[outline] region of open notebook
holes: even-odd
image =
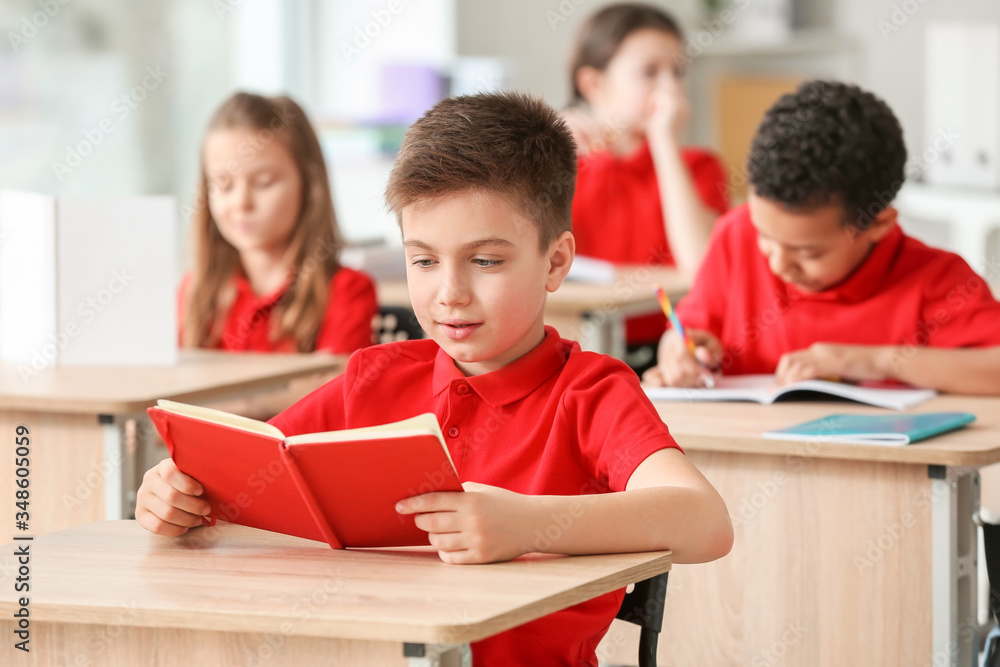
[[[752,401],[764,404],[770,404],[780,399],[789,400],[808,397],[810,393],[825,394],[888,409],[903,410],[934,397],[937,393],[933,390],[899,387],[867,386],[820,380],[809,380],[782,386],[776,384],[774,375],[741,375],[722,377],[712,389],[675,388],[671,387],[644,388],[650,400],[671,401]]]
[[[963,427],[975,420],[974,414],[959,412],[936,412],[930,413],[891,415],[861,415],[835,414],[786,428],[764,432],[763,437],[768,439],[802,441],[815,440],[853,444],[904,445],[916,442]]]
[[[147,411],[179,469],[199,481],[212,510],[205,525],[213,525],[218,517],[229,522],[326,542],[333,548],[428,545],[428,534],[415,526],[413,515],[399,515],[394,504],[405,498],[435,491],[463,491],[435,415],[429,413],[387,425],[287,437],[270,424],[216,410],[161,400]]]

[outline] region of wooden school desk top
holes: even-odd
[[[343,369],[345,357],[316,354],[258,354],[186,349],[180,352],[178,365],[172,366],[146,367],[57,367],[40,371],[38,375],[24,378],[16,363],[0,363],[0,409],[99,414],[128,414],[142,411],[162,398],[187,402],[201,401],[254,390],[272,388],[295,378],[318,373],[328,373]]]
[[[434,550],[333,550],[321,543],[228,524],[195,530],[179,538],[156,537],[133,521],[108,521],[81,526],[6,546],[0,560],[3,572],[17,572],[14,546],[31,545],[31,619],[36,622],[109,623],[146,627],[208,629],[221,632],[277,632],[294,635],[426,643],[461,643],[475,641],[670,569],[670,552],[567,557],[530,555],[523,560],[487,565],[451,565],[441,562]],[[18,605],[11,578],[0,589],[0,612],[9,615]]]
[[[968,412],[976,415],[976,421],[961,429],[914,444],[902,446],[856,445],[828,442],[817,439],[796,442],[763,439],[762,432],[786,427],[832,414],[891,415],[892,411],[850,402],[780,402],[767,406],[751,402],[654,402],[655,408],[683,449],[698,451],[742,452],[773,455],[880,461],[951,466],[985,466],[1000,461],[1000,398],[976,397],[943,394],[911,408],[906,412]]]

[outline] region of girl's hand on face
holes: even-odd
[[[647,129],[647,133],[651,141],[669,140],[675,143],[679,143],[681,135],[691,115],[691,109],[681,82],[677,77],[670,77],[667,82],[656,87],[651,98],[651,107]]]

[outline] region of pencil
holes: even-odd
[[[686,347],[691,355],[696,359],[695,352],[696,347],[692,340],[685,331],[679,319],[673,309],[669,298],[661,286],[657,285],[655,291],[657,297],[661,308],[673,327],[682,338]],[[704,376],[705,387],[711,389],[715,387],[715,379],[711,374]]]
[[[693,342],[687,335],[679,319],[673,309],[669,298],[661,286],[657,285],[655,291],[657,297],[660,305],[665,315],[670,321],[673,327],[682,338],[686,347],[693,356],[695,353],[695,346]]]

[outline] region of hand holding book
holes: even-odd
[[[211,511],[211,505],[202,498],[203,488],[198,481],[180,471],[172,459],[163,460],[145,473],[142,483],[137,493],[135,516],[137,522],[147,530],[158,535],[174,537],[184,534],[191,528],[203,525],[205,518]]]
[[[426,414],[391,424],[323,433],[286,437],[272,425],[223,412],[165,401],[148,411],[170,452],[173,461],[161,463],[145,478],[136,517],[142,525],[159,534],[180,534],[203,518],[206,501],[209,506],[207,525],[221,517],[230,522],[327,542],[333,548],[419,545],[428,543],[427,533],[394,509],[398,501],[430,492],[463,490],[434,415]]]

